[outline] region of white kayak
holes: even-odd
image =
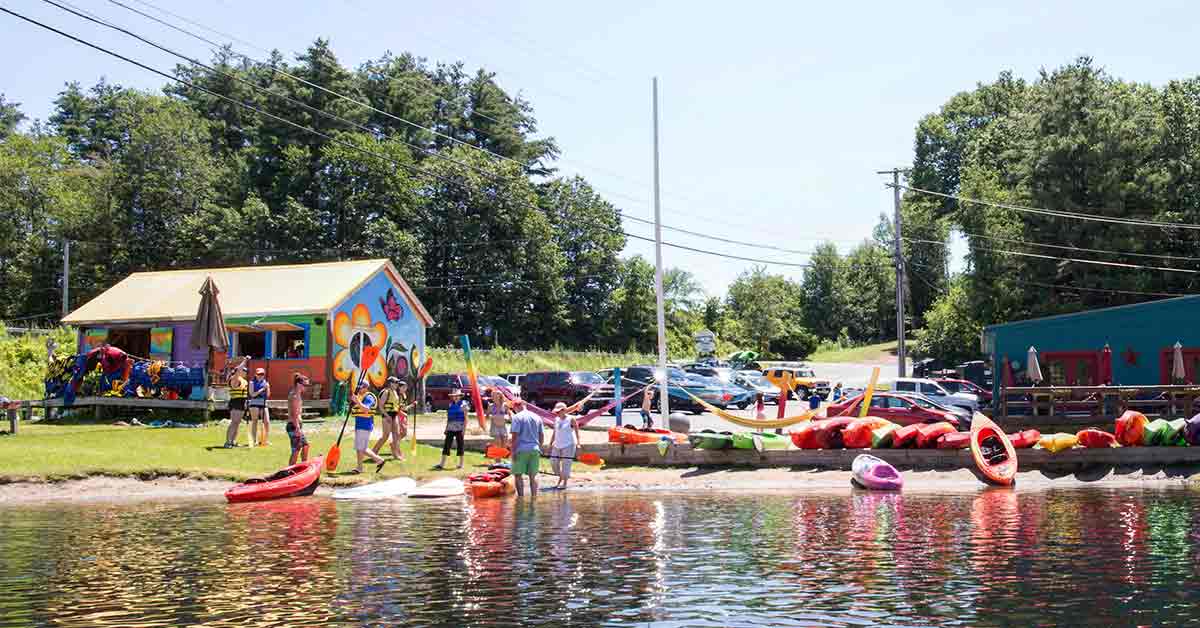
[[[406,477],[402,477],[393,479],[377,482],[351,488],[335,490],[331,496],[335,499],[380,499],[401,497],[407,494],[416,487],[416,480]]]
[[[411,498],[434,498],[451,497],[465,494],[465,490],[464,483],[460,480],[448,477],[437,479],[413,489],[408,492],[407,496]]]

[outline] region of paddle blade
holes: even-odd
[[[368,345],[363,347],[361,355],[361,369],[364,371],[368,370],[373,364],[378,357],[380,352],[379,348],[373,345]]]
[[[331,472],[335,471],[340,461],[340,447],[336,444],[331,447],[331,448],[327,455],[325,460],[326,464],[326,469]]]
[[[424,363],[419,370],[418,379],[424,378],[428,373],[432,369],[433,363],[432,357],[428,357]]]
[[[583,464],[591,466],[604,466],[604,461],[597,453],[581,453],[578,458],[578,461]]]
[[[510,450],[506,448],[495,446],[489,446],[486,450],[485,457],[491,459],[502,459],[510,457]]]

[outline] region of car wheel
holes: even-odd
[[[704,413],[704,409],[702,408],[692,408],[691,410],[690,408],[690,413],[694,415],[700,415]]]
[[[743,403],[739,403],[736,407],[740,410],[744,410],[750,406],[751,405],[747,402]]]

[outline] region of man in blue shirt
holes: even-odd
[[[512,457],[512,472],[515,478],[516,488],[518,496],[524,496],[524,486],[523,475],[529,475],[531,496],[536,497],[538,489],[538,474],[540,467],[541,449],[544,443],[544,431],[541,419],[525,407],[525,401],[517,397],[512,403],[515,412],[511,421]]]

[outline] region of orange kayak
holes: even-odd
[[[924,424],[919,427],[916,445],[919,448],[930,448],[935,447],[940,437],[944,435],[952,433],[956,431],[955,427],[948,422],[939,422],[931,424]]]
[[[856,419],[849,417],[838,417],[822,421],[815,429],[815,440],[819,449],[840,449],[844,448],[842,433],[845,428]]]
[[[1029,429],[1007,435],[1014,448],[1018,449],[1031,448],[1039,442],[1042,434],[1036,429]]]
[[[972,456],[978,470],[985,482],[996,485],[1009,486],[1014,482],[1018,466],[1016,451],[1006,434],[990,419],[978,412],[973,416],[970,445]]]
[[[885,419],[869,416],[864,418],[854,420],[842,430],[843,445],[848,449],[859,448],[871,448],[873,431],[891,423]]]
[[[512,493],[515,489],[515,479],[507,469],[496,469],[483,473],[473,474],[469,476],[464,484],[466,492],[474,498],[485,498],[496,497]]]
[[[608,431],[608,442],[613,443],[630,445],[634,444],[657,443],[665,436],[675,442],[684,443],[688,442],[687,435],[678,433],[663,429],[643,430],[626,426],[610,427]]]
[[[1134,446],[1143,445],[1145,440],[1145,430],[1149,420],[1141,413],[1130,410],[1125,412],[1115,421],[1115,438],[1123,446]]]
[[[790,432],[790,437],[794,445],[799,449],[817,449],[818,447],[815,437],[817,429],[822,421],[818,420],[814,420],[802,424],[797,430]]]

